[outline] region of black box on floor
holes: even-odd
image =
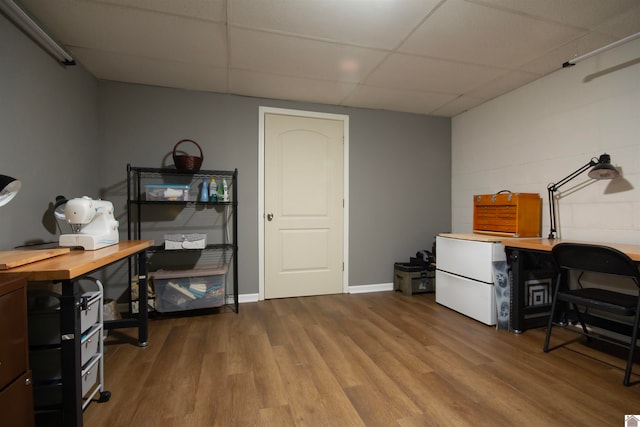
[[[431,267],[420,266],[409,263],[394,263],[394,290],[400,290],[406,296],[410,296],[415,293],[434,292],[435,290],[435,269]]]

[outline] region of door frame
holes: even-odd
[[[349,116],[337,114],[259,106],[258,164],[258,250],[259,300],[265,300],[265,271],[264,246],[265,240],[264,231],[265,206],[264,199],[265,192],[264,169],[265,154],[264,127],[266,114],[273,114],[286,115],[310,118],[326,119],[342,121],[343,125],[343,197],[344,201],[343,218],[343,256],[342,289],[344,294],[349,292],[348,276],[349,268],[348,256],[349,252],[349,228],[348,224],[349,214],[349,175],[348,171],[349,159]]]

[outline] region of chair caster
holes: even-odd
[[[109,391],[104,391],[100,393],[100,396],[97,402],[102,403],[109,401],[109,400],[111,396],[111,392]]]

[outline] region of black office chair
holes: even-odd
[[[640,274],[637,263],[624,253],[611,247],[590,244],[570,243],[559,243],[552,248],[553,257],[560,271],[557,278],[549,321],[543,349],[547,353],[553,325],[566,326],[571,323],[579,322],[582,329],[569,328],[591,339],[597,339],[627,348],[629,352],[623,384],[629,386],[638,335],[640,314],[640,299],[637,295],[631,295],[600,288],[584,287],[580,281],[584,271],[631,278],[640,291]],[[586,324],[591,324],[606,329],[613,329],[613,325],[623,328],[624,334],[631,337],[630,345],[601,335],[596,335],[589,331]],[[608,320],[601,316],[590,315],[589,309],[621,316],[633,317],[632,326]],[[571,270],[579,272],[577,289],[568,289],[568,285],[562,281],[562,276],[567,277]],[[561,311],[555,313],[560,307]]]

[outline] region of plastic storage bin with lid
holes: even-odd
[[[219,307],[225,304],[225,276],[227,272],[227,265],[220,267],[201,268],[184,270],[159,270],[150,274],[156,294],[156,311],[161,312],[171,312]]]

